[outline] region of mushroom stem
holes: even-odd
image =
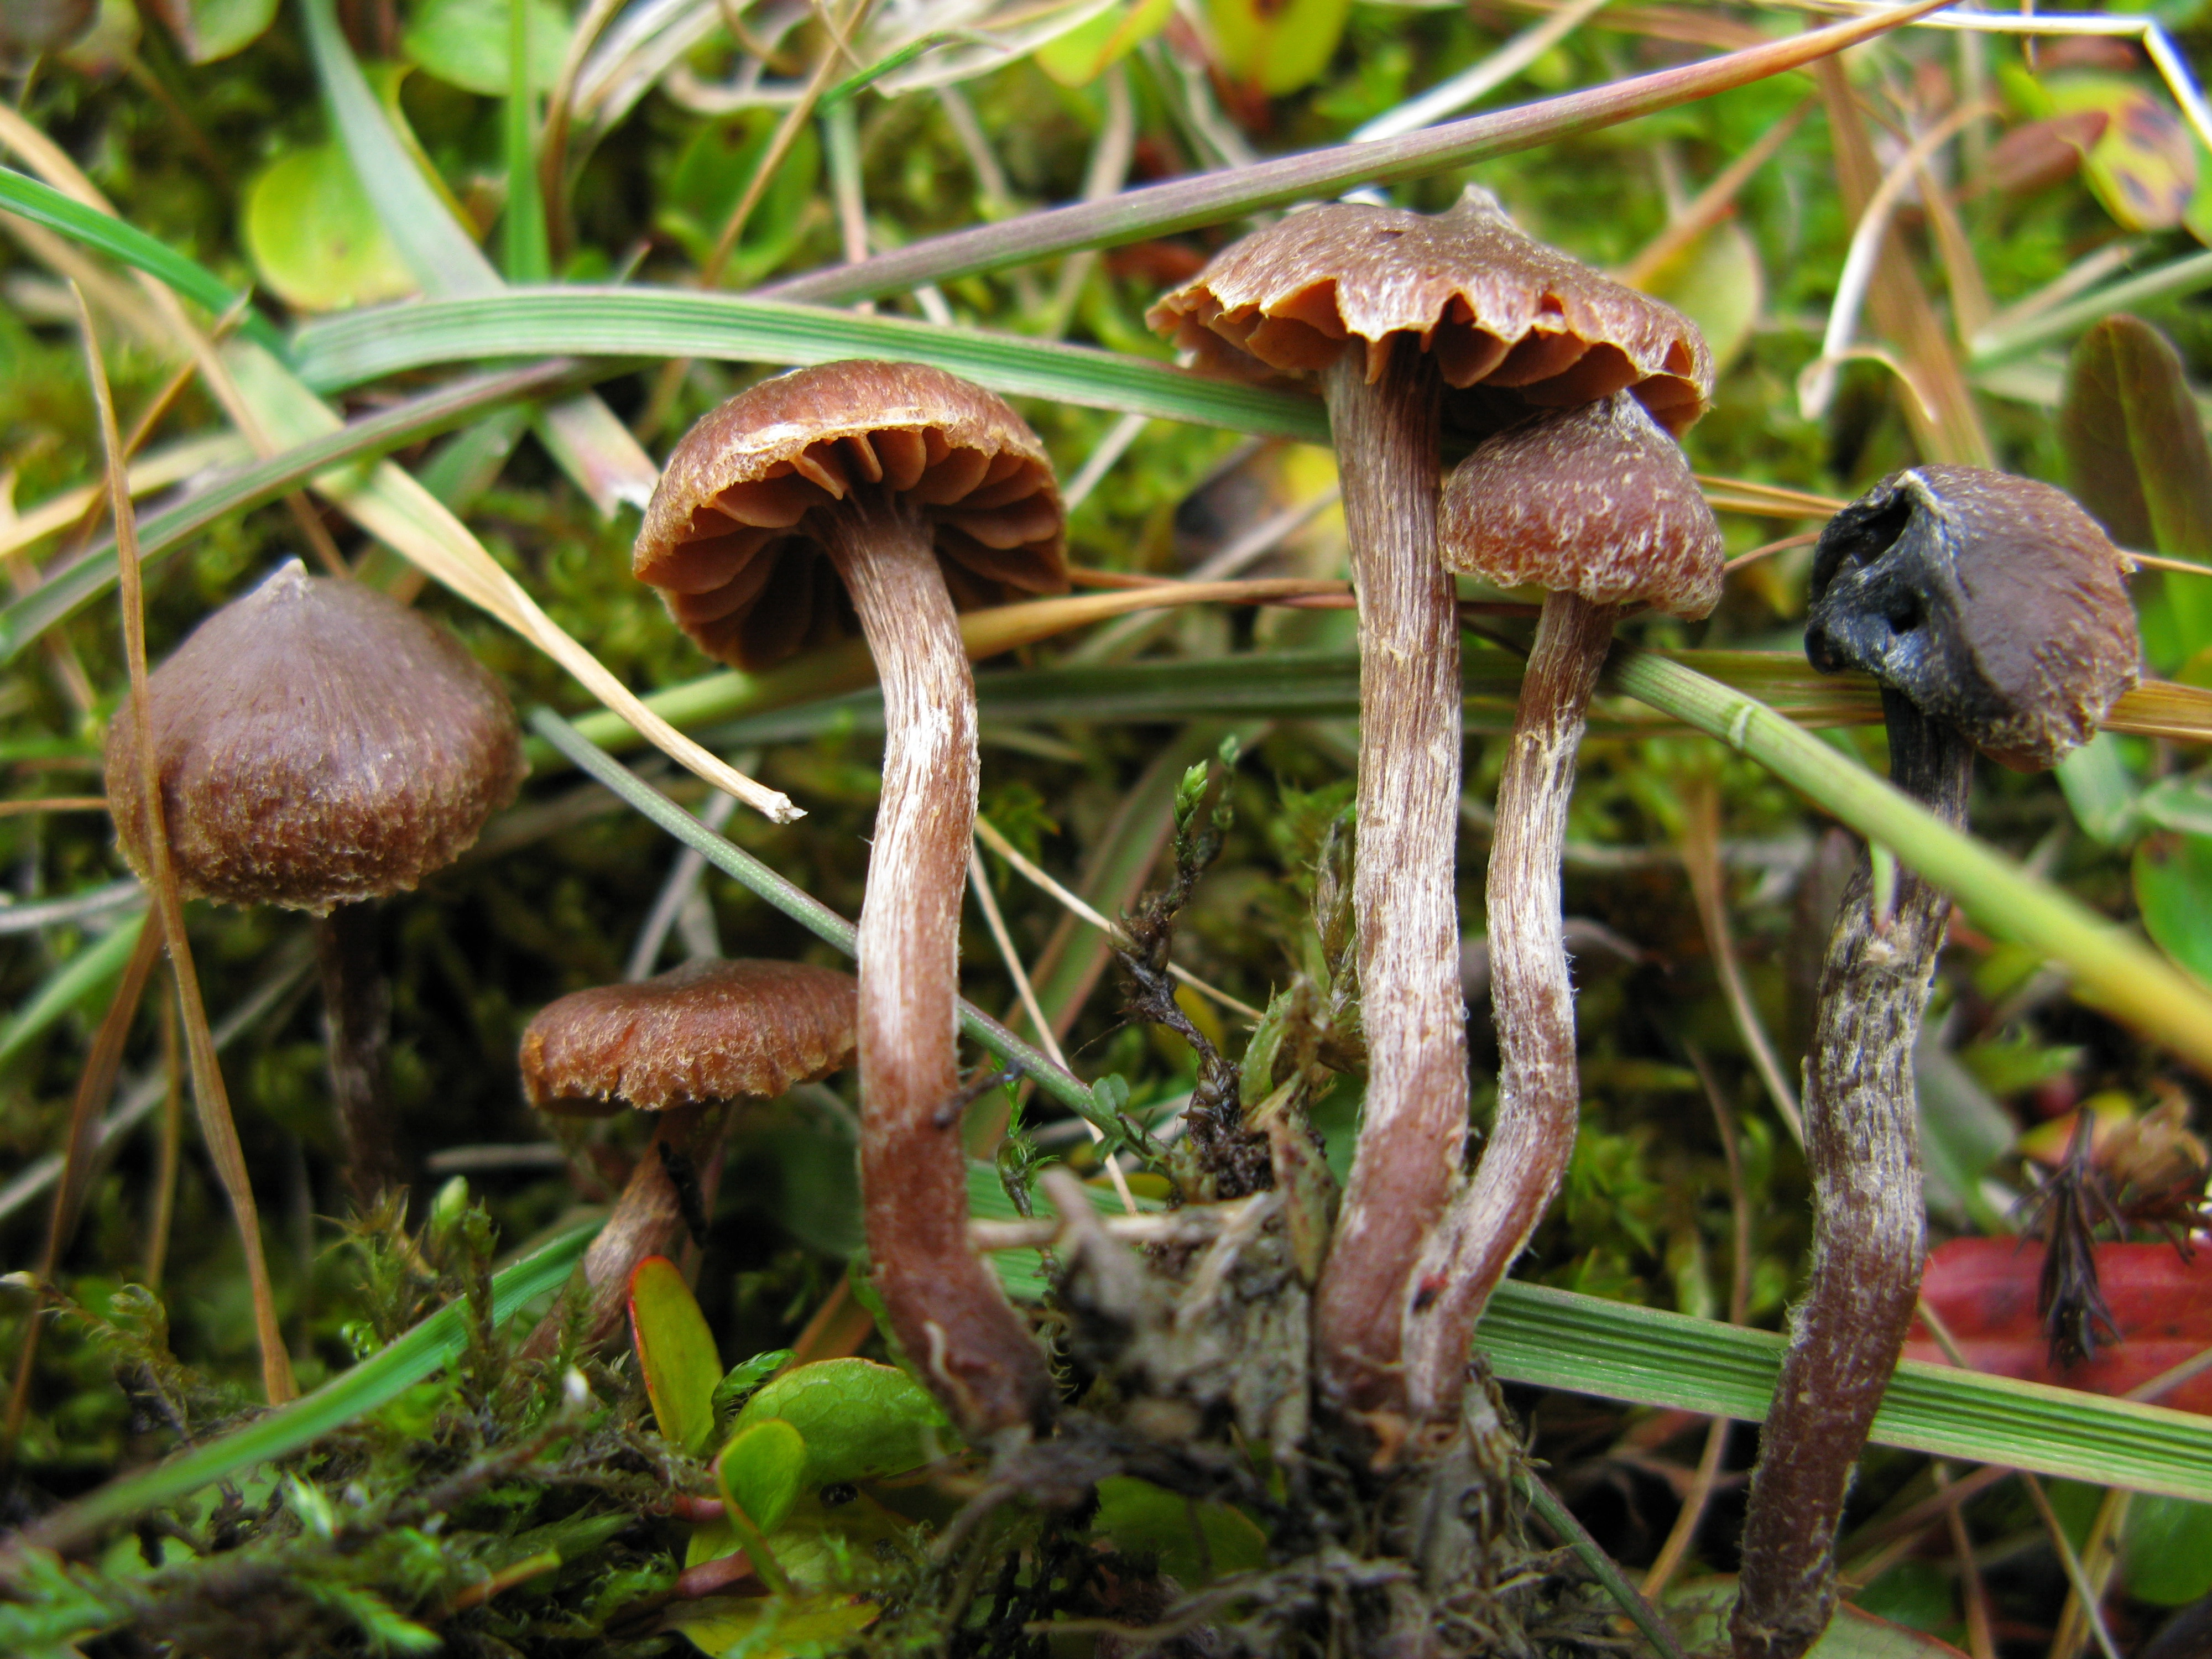
[[[386,1089],[386,1058],[389,1038],[389,999],[379,957],[377,921],[368,902],[338,904],[315,923],[314,937],[324,998],[331,1080],[345,1164],[344,1177],[356,1208],[365,1212],[384,1188],[401,1186],[404,1180],[395,1121]]]
[[[1863,855],[1844,896],[1826,953],[1805,1078],[1806,1155],[1814,1188],[1815,1242],[1809,1286],[1792,1320],[1791,1339],[1761,1438],[1744,1535],[1739,1596],[1729,1627],[1737,1659],[1796,1659],[1827,1627],[1836,1600],[1833,1546],[1850,1478],[1914,1313],[1925,1249],[1912,1055],[1951,901],[1909,871],[1900,871],[1891,913],[1877,915],[1869,860]],[[1964,827],[1974,749],[1957,727],[1924,716],[1899,692],[1884,689],[1893,781],[1954,827]]]
[[[1488,868],[1487,898],[1492,997],[1502,1058],[1493,1133],[1473,1175],[1422,1251],[1410,1296],[1401,1297],[1408,1395],[1418,1421],[1455,1423],[1465,1383],[1468,1345],[1488,1298],[1527,1242],[1561,1182],[1576,1139],[1579,1106],[1573,997],[1563,937],[1560,875],[1566,816],[1587,711],[1621,608],[1557,591],[1547,594],[1527,667],[1497,799],[1496,830]]]
[[[1376,349],[1352,342],[1322,377],[1340,467],[1359,617],[1361,726],[1354,885],[1362,1013],[1370,1062],[1359,1136],[1338,1229],[1316,1295],[1316,1345],[1324,1394],[1343,1410],[1370,1412],[1402,1405],[1398,1308],[1423,1237],[1444,1210],[1462,1160],[1467,1127],[1468,1079],[1455,882],[1461,763],[1460,634],[1453,580],[1437,559],[1441,380],[1415,340],[1401,336]],[[1368,380],[1370,353],[1382,358],[1379,376]]]
[[[931,529],[915,506],[877,486],[861,484],[835,507],[815,509],[811,524],[846,585],[881,678],[887,720],[883,788],[859,927],[858,1054],[863,1109],[861,1173],[866,1238],[878,1286],[895,1335],[969,1439],[1044,1422],[1054,1397],[1040,1348],[967,1238],[966,1159],[957,1128],[957,933],[979,786],[974,684],[954,609],[933,550]]]

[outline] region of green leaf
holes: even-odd
[[[1174,0],[1122,0],[1103,12],[1039,46],[1033,56],[1045,73],[1062,86],[1085,86],[1139,45],[1160,31],[1173,11]]]
[[[1682,310],[1696,323],[1711,347],[1717,372],[1725,372],[1748,342],[1762,308],[1765,292],[1764,275],[1754,244],[1740,222],[1730,217],[1700,235],[1644,283],[1645,290]]]
[[[797,1659],[797,1656],[842,1650],[848,1638],[866,1629],[879,1614],[875,1604],[842,1591],[827,1590],[800,1595],[746,1599],[720,1597],[671,1613],[666,1622],[714,1659]]]
[[[768,1419],[738,1428],[716,1462],[716,1477],[726,1504],[741,1512],[763,1534],[772,1533],[784,1518],[808,1481],[811,1449],[798,1427],[780,1419]]]
[[[111,215],[87,206],[43,183],[9,168],[0,167],[0,207],[149,273],[215,315],[228,313],[241,297],[210,271]],[[248,307],[240,330],[282,358],[288,351],[283,338],[264,316]]]
[[[1334,54],[1350,11],[1349,0],[1206,0],[1205,9],[1215,44],[1217,64],[1227,77],[1268,96],[1279,96],[1299,90],[1319,78]]]
[[[538,7],[523,0],[507,0],[510,52],[503,115],[507,196],[501,219],[502,273],[509,283],[542,283],[550,276],[550,255],[547,220],[536,161],[538,141],[535,88],[528,83],[524,74],[532,40],[544,38],[533,27]]]
[[[714,1400],[721,1370],[712,1334],[696,1300],[674,1262],[656,1255],[640,1262],[631,1274],[628,1300],[632,1334],[649,1399],[663,1437],[694,1456],[705,1452],[716,1424]]]
[[[2081,174],[2094,195],[2118,224],[2130,231],[2171,229],[2183,223],[2198,184],[2195,141],[2166,100],[2132,81],[2112,76],[2069,74],[2045,82],[2052,112],[2062,115],[2092,111],[2107,117],[2103,132],[2084,155]]]
[[[510,0],[423,0],[401,38],[404,50],[428,76],[486,97],[503,96],[508,93],[513,52],[510,42]],[[531,90],[543,94],[556,81],[570,34],[567,15],[550,0],[515,0],[528,7]]]
[[[1195,1589],[1229,1574],[1257,1570],[1267,1564],[1267,1538],[1258,1524],[1239,1510],[1221,1502],[1196,1502],[1139,1479],[1116,1475],[1097,1483],[1098,1509],[1094,1525],[1121,1553],[1156,1556],[1161,1569],[1188,1589]]]
[[[702,123],[660,180],[655,227],[679,240],[696,264],[706,264],[726,223],[774,142],[781,112],[754,108],[721,119]],[[804,230],[808,207],[814,199],[821,167],[821,148],[811,123],[800,130],[764,194],[753,210],[735,250],[726,281],[748,286],[775,269],[789,256]]]
[[[333,143],[293,149],[265,167],[247,187],[243,237],[261,282],[299,310],[325,312],[375,303],[415,293],[416,279],[385,232],[343,149]]]
[[[21,1001],[0,1028],[0,1066],[9,1063],[64,1016],[88,1006],[94,998],[110,990],[134,950],[147,916],[143,909],[118,920],[106,933],[93,938]]]
[[[2212,836],[2168,832],[2148,836],[2137,848],[2131,865],[2135,893],[2146,929],[2167,954],[2202,981],[2212,985]]]
[[[2212,1593],[2212,1506],[2169,1498],[2137,1496],[2130,1504],[2124,1534],[2124,1583],[2130,1595],[2160,1606],[2179,1607]]]
[[[179,35],[188,60],[198,66],[230,58],[259,39],[275,20],[278,0],[173,0],[158,9]]]
[[[774,1420],[787,1424],[805,1438],[805,1479],[812,1486],[881,1478],[919,1468],[958,1444],[935,1400],[902,1370],[860,1358],[835,1358],[798,1367],[770,1381],[752,1395],[736,1419],[732,1444],[753,1429]]]

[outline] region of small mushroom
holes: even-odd
[[[497,682],[447,631],[380,592],[351,580],[312,577],[293,559],[252,591],[209,617],[149,678],[149,712],[173,863],[183,896],[298,908],[314,913],[331,1039],[331,1066],[349,1183],[361,1201],[401,1177],[382,1085],[386,1007],[367,902],[410,889],[467,849],[492,811],[512,799],[526,770],[513,708]],[[105,761],[107,794],[124,856],[143,879],[150,868],[135,731],[126,705],[110,725]]]
[[[1066,587],[1060,501],[1046,453],[1030,429],[997,397],[942,371],[917,365],[854,361],[805,369],[750,388],[702,418],[672,454],[636,545],[634,566],[702,647],[740,665],[759,666],[844,626],[834,575],[841,580],[881,676],[887,717],[884,783],[859,930],[861,1171],[866,1232],[877,1284],[893,1330],[964,1434],[978,1441],[1043,1423],[1054,1397],[1041,1349],[966,1237],[966,1157],[958,1141],[957,928],[978,787],[974,690],[954,605]]]
[[[584,1340],[596,1346],[618,1328],[631,1271],[648,1255],[669,1254],[686,1229],[685,1178],[712,1153],[732,1103],[743,1099],[774,1099],[798,1083],[818,1079],[849,1065],[854,1049],[857,987],[849,975],[805,964],[769,961],[704,959],[642,981],[592,988],[559,999],[539,1012],[526,1028],[520,1049],[520,1074],[528,1103],[549,1114],[598,1115],[621,1105],[658,1115],[651,1142],[637,1162],[608,1222],[586,1251],[583,1268],[592,1297]],[[556,1323],[533,1335],[532,1345],[550,1346]],[[702,1182],[699,1207],[712,1203]]]
[[[1580,1106],[1572,989],[1562,930],[1560,876],[1566,813],[1589,704],[1619,618],[1636,606],[1693,619],[1709,614],[1720,596],[1724,552],[1719,529],[1680,447],[1632,394],[1621,392],[1578,408],[1535,416],[1487,440],[1454,471],[1443,490],[1440,550],[1449,568],[1506,586],[1534,586],[1547,590],[1500,779],[1487,886],[1492,990],[1501,1057],[1495,1127],[1474,1172],[1425,1246],[1403,1310],[1409,1400],[1419,1421],[1455,1420],[1464,1386],[1468,1346],[1484,1307],[1556,1194],[1575,1143]]]
[[[1299,212],[1226,248],[1189,284],[1158,302],[1148,319],[1206,365],[1244,375],[1316,379],[1328,404],[1340,466],[1359,611],[1362,729],[1354,880],[1362,1008],[1371,1060],[1359,1139],[1341,1215],[1316,1297],[1316,1348],[1324,1392],[1341,1407],[1362,1413],[1402,1407],[1401,1295],[1420,1246],[1453,1193],[1467,1129],[1468,1084],[1455,881],[1461,758],[1459,627],[1453,580],[1436,557],[1440,423],[1480,437],[1537,408],[1574,406],[1630,389],[1664,423],[1685,426],[1702,411],[1713,375],[1705,343],[1681,314],[1521,234],[1487,191],[1471,187],[1450,211],[1433,217],[1389,208],[1333,204]]]
[[[1879,900],[1864,854],[1844,893],[1826,954],[1805,1073],[1806,1154],[1814,1187],[1815,1239],[1809,1286],[1792,1316],[1790,1338],[1753,1478],[1731,1637],[1737,1659],[1796,1659],[1826,1630],[1835,1605],[1834,1541],[1851,1472],[1896,1363],[1915,1309],[1925,1248],[1912,1054],[1951,902],[1908,870],[1900,872],[1890,902]],[[1807,641],[1808,658],[1824,673],[1859,667],[1881,682],[1893,781],[1954,826],[1964,828],[1975,748],[2017,768],[2048,768],[2087,738],[2136,676],[2140,644],[2117,552],[2096,523],[2059,489],[1978,467],[1929,465],[1893,475],[1834,516],[1815,550]]]

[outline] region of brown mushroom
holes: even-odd
[[[863,1196],[872,1268],[893,1330],[965,1434],[980,1440],[1043,1422],[1054,1397],[1041,1350],[966,1237],[965,1156],[958,1139],[957,933],[978,783],[973,685],[954,603],[1066,587],[1060,504],[1048,458],[1032,431],[999,398],[944,372],[916,365],[859,362],[804,369],[751,388],[702,418],[672,453],[635,547],[635,573],[665,591],[671,610],[702,647],[744,666],[771,661],[842,626],[833,569],[856,612],[882,679],[887,719],[884,784],[859,931]]]
[[[1869,859],[1863,854],[1843,896],[1823,965],[1804,1079],[1805,1152],[1814,1186],[1815,1237],[1810,1281],[1791,1318],[1790,1337],[1753,1475],[1731,1638],[1738,1659],[1796,1659],[1825,1631],[1835,1606],[1834,1542],[1848,1486],[1915,1311],[1926,1243],[1912,1056],[1951,906],[1948,896],[1905,870],[1886,902],[1876,894]],[[1945,464],[1896,473],[1832,518],[1815,549],[1806,650],[1821,672],[1861,668],[1881,683],[1893,781],[1955,828],[1965,826],[1975,748],[2015,767],[2048,768],[2087,738],[2136,676],[2140,644],[2117,552],[2095,521],[2059,489],[1984,469]]]
[[[1475,1170],[1423,1249],[1404,1313],[1407,1389],[1417,1419],[1447,1422],[1455,1417],[1465,1380],[1467,1348],[1483,1308],[1557,1192],[1573,1147],[1580,1109],[1572,992],[1562,932],[1560,874],[1566,814],[1588,705],[1620,617],[1636,605],[1690,618],[1709,614],[1720,596],[1723,552],[1720,531],[1679,447],[1631,394],[1623,392],[1595,404],[1534,416],[1486,441],[1454,471],[1443,491],[1440,550],[1449,568],[1506,586],[1535,586],[1547,591],[1499,783],[1487,890],[1492,985],[1501,1060],[1495,1128]]]
[[[1453,581],[1436,557],[1440,422],[1480,436],[1535,408],[1575,405],[1631,388],[1662,422],[1686,425],[1702,410],[1712,373],[1705,342],[1680,314],[1522,234],[1486,191],[1471,187],[1451,210],[1434,217],[1386,208],[1332,204],[1295,214],[1224,250],[1189,284],[1156,304],[1148,319],[1206,363],[1247,374],[1313,377],[1327,399],[1338,454],[1360,617],[1362,731],[1355,878],[1363,1011],[1371,1061],[1357,1155],[1316,1305],[1317,1359],[1328,1397],[1355,1413],[1402,1406],[1401,1293],[1422,1241],[1452,1194],[1466,1138],[1468,1087],[1454,883],[1461,757],[1459,628]]]
[[[387,1012],[368,901],[410,890],[468,848],[493,811],[512,799],[526,770],[514,711],[498,682],[445,629],[383,594],[352,580],[312,577],[293,559],[252,591],[209,617],[149,678],[149,713],[171,855],[182,895],[242,904],[272,903],[314,912],[330,1032],[332,1079],[350,1185],[362,1201],[401,1175],[382,1085]],[[110,726],[104,767],[119,845],[142,878],[149,868],[136,732],[126,704]]]
[[[700,1192],[702,1208],[711,1202],[712,1155],[731,1104],[744,1098],[774,1099],[798,1083],[818,1079],[849,1065],[854,1049],[857,987],[848,975],[805,964],[769,961],[705,959],[641,981],[587,988],[551,1002],[532,1020],[520,1043],[520,1065],[525,1095],[532,1108],[551,1114],[595,1115],[621,1106],[658,1115],[652,1139],[583,1263],[592,1300],[583,1340],[596,1346],[618,1328],[631,1270],[647,1255],[668,1254],[685,1230],[684,1176],[703,1161],[710,1172]],[[552,1326],[532,1337],[533,1345],[550,1346]]]

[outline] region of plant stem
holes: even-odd
[[[1587,711],[1620,611],[1565,592],[1548,594],[1534,640],[1499,787],[1487,887],[1492,996],[1502,1060],[1494,1133],[1471,1178],[1421,1252],[1411,1301],[1401,1299],[1408,1394],[1419,1421],[1455,1423],[1465,1382],[1468,1345],[1492,1293],[1522,1250],[1563,1179],[1578,1127],[1579,1103],[1573,999],[1563,938],[1560,878],[1566,816]]]
[[[1810,1287],[1792,1318],[1791,1341],[1762,1435],[1744,1535],[1739,1600],[1729,1626],[1737,1659],[1796,1659],[1826,1628],[1836,1603],[1833,1547],[1849,1480],[1913,1317],[1925,1249],[1912,1054],[1952,900],[1917,875],[1901,872],[1892,915],[1879,914],[1869,860],[1863,856],[1846,890],[1826,951],[1805,1079],[1806,1154],[1814,1188],[1815,1243]],[[1893,781],[1953,828],[1963,827],[1974,755],[1970,743],[1948,723],[1928,720],[1901,695],[1885,691]]]
[[[1398,338],[1376,382],[1366,380],[1367,352],[1354,343],[1322,376],[1340,468],[1359,608],[1361,720],[1354,883],[1363,1018],[1370,1060],[1358,1146],[1340,1221],[1315,1298],[1315,1342],[1323,1391],[1340,1407],[1363,1413],[1402,1405],[1398,1309],[1420,1242],[1449,1200],[1465,1145],[1468,1080],[1455,884],[1461,753],[1459,627],[1453,581],[1436,556],[1441,383],[1432,362],[1411,337]]]
[[[852,599],[883,684],[887,720],[883,788],[859,929],[858,1055],[863,1114],[860,1160],[865,1224],[874,1276],[894,1333],[966,1436],[977,1442],[1046,1419],[1054,1396],[1039,1346],[967,1237],[966,1158],[958,1133],[958,929],[979,784],[974,685],[956,613],[919,508],[866,484],[811,519]]]

